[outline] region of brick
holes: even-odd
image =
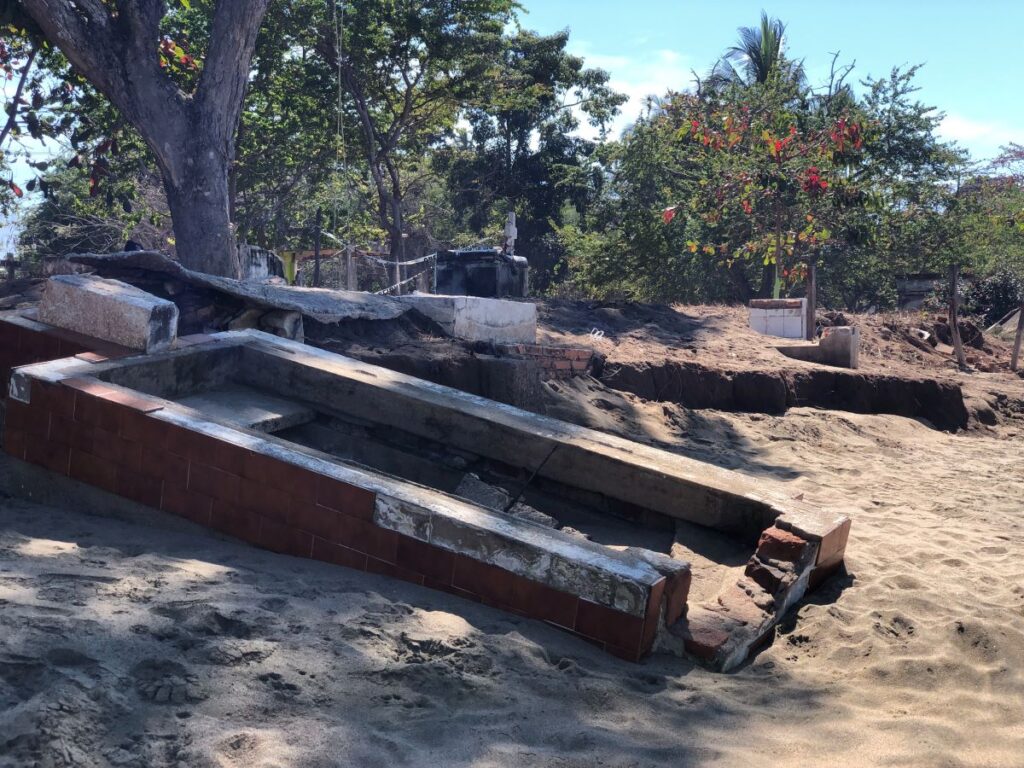
[[[583,635],[614,646],[631,651],[634,655],[638,654],[643,640],[644,620],[585,600],[580,598],[578,609],[575,630]]]
[[[139,469],[142,474],[161,479],[168,484],[183,490],[187,488],[188,472],[188,460],[184,458],[147,445],[140,445],[140,454]]]
[[[70,418],[73,417],[75,404],[75,394],[73,390],[60,385],[34,380],[31,385],[31,400],[33,405],[37,405],[52,413]]]
[[[339,519],[340,513],[332,509],[308,503],[301,503],[290,508],[287,515],[287,525],[305,531],[329,541],[337,541],[343,533]]]
[[[639,652],[641,656],[650,652],[653,647],[661,618],[661,610],[664,600],[664,595],[668,581],[666,577],[652,585],[648,600],[647,609],[644,620]]]
[[[242,476],[246,457],[250,452],[246,449],[228,442],[195,432],[189,441],[188,456],[191,460],[200,462],[236,476]]]
[[[483,602],[500,607],[511,606],[515,599],[516,584],[513,574],[496,566],[484,563],[462,555],[456,555],[452,586],[477,594]]]
[[[68,475],[71,450],[70,446],[62,443],[40,439],[29,438],[24,457],[26,461],[42,467],[50,471],[64,475]]]
[[[292,499],[286,492],[277,488],[260,485],[253,481],[244,479],[241,480],[239,501],[240,505],[257,512],[263,516],[283,524],[287,523],[289,510],[292,505]]]
[[[512,600],[510,606],[533,618],[568,629],[575,627],[578,609],[579,597],[555,589],[547,585],[517,576],[513,584]]]
[[[246,479],[288,494],[290,498],[296,502],[316,503],[316,483],[319,475],[284,461],[257,453],[247,451],[244,455],[241,475]]]
[[[424,581],[424,575],[409,569],[371,557],[367,558],[366,571],[370,573],[399,579],[419,585],[423,585]]]
[[[811,544],[806,539],[792,532],[773,526],[764,531],[760,536],[757,547],[757,555],[763,560],[775,560],[795,563],[800,561]]]
[[[368,522],[343,515],[338,515],[338,539],[333,542],[354,549],[386,562],[396,563],[397,552],[398,534],[393,531],[387,530]]]
[[[350,516],[369,521],[373,519],[375,504],[375,494],[364,489],[323,476],[318,476],[316,484],[316,501],[319,505],[333,509]]]
[[[75,421],[101,428],[112,433],[118,433],[120,426],[120,410],[116,404],[79,391],[76,395],[74,417]]]
[[[256,514],[220,500],[213,499],[210,527],[214,529],[253,544],[259,543],[260,537],[261,518]]]
[[[90,425],[76,422],[71,418],[52,413],[50,421],[49,439],[65,443],[76,449],[91,453],[93,452],[95,429]]]
[[[442,592],[473,602],[478,603],[482,602],[480,596],[470,591],[459,588],[452,585],[430,579],[429,577],[424,577],[424,586],[431,589]]]
[[[162,448],[165,443],[169,425],[164,422],[136,410],[126,409],[121,412],[121,418],[119,434],[125,439],[155,448]]]
[[[403,535],[398,535],[396,563],[400,566],[419,573],[437,582],[450,585],[454,578],[455,555],[448,551]]]
[[[700,608],[689,610],[686,621],[680,627],[686,652],[694,656],[708,662],[714,661],[720,649],[729,641],[731,624],[719,614]]]
[[[70,460],[70,476],[74,479],[113,493],[117,493],[117,467],[114,463],[97,457],[89,453],[72,448]]]
[[[24,460],[27,448],[28,440],[27,435],[20,430],[5,426],[3,437],[3,447],[5,452],[18,459]]]
[[[237,504],[240,499],[241,477],[191,459],[189,466],[188,490],[231,504]]]
[[[93,455],[111,462],[119,466],[138,472],[140,471],[142,455],[141,446],[123,439],[115,433],[110,433],[96,427],[93,436],[93,447],[89,450]]]
[[[366,554],[331,542],[314,536],[312,550],[312,558],[337,565],[365,571],[368,558]]]
[[[159,509],[161,504],[163,484],[161,479],[141,474],[140,472],[123,467],[119,467],[117,474],[117,494],[143,505]]]
[[[313,556],[313,550],[315,537],[307,532],[296,529],[282,523],[264,517],[262,518],[257,545],[276,553],[299,557],[309,558]]]
[[[5,409],[5,426],[22,431],[27,437],[42,440],[47,440],[49,436],[51,416],[49,412],[39,407],[28,406],[16,401],[7,399]]]
[[[692,573],[688,570],[684,570],[675,573],[667,578],[664,594],[665,608],[665,620],[667,625],[675,624],[686,613],[689,593],[692,582]]]
[[[160,508],[164,511],[175,514],[205,526],[210,527],[213,500],[209,498],[189,491],[183,488],[170,485],[164,481],[161,499]]]
[[[191,457],[192,453],[191,447],[197,440],[198,434],[192,431],[175,425],[168,425],[165,435],[163,446],[168,452],[187,459]]]

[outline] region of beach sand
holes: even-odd
[[[263,552],[155,513],[140,521],[84,514],[72,502],[56,508],[0,497],[0,766],[478,766],[1024,766],[1024,437],[1011,428],[951,436],[905,418],[796,409],[781,417],[690,411],[610,392],[583,378],[547,390],[553,414],[657,443],[694,457],[787,484],[787,491],[854,514],[845,573],[811,595],[781,627],[774,643],[733,674],[713,674],[683,659],[657,655],[638,665],[620,662],[551,627],[390,579]]]

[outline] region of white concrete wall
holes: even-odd
[[[400,302],[410,306],[439,324],[449,335],[466,340],[502,343],[536,343],[537,309],[533,303],[479,297],[414,294],[395,298]]]
[[[793,339],[806,339],[806,299],[800,299],[800,308],[773,308],[769,309],[755,308],[749,308],[749,324],[752,329],[764,335]]]

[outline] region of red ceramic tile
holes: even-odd
[[[398,579],[420,585],[424,584],[424,578],[423,574],[389,563],[371,557],[368,558],[366,568],[367,572]]]
[[[30,437],[46,440],[49,436],[50,418],[50,413],[43,408],[26,405],[8,398],[5,408],[5,425],[23,432]]]
[[[80,450],[74,449],[71,451],[70,470],[70,476],[75,479],[116,494],[117,468],[115,464]]]
[[[514,574],[495,566],[477,561],[463,555],[456,555],[453,586],[477,594],[485,602],[499,606],[509,606],[513,604],[516,581]]]
[[[315,503],[316,498],[315,486],[317,475],[287,462],[254,452],[245,452],[241,475],[246,479],[288,494],[289,498],[296,502],[304,502]]]
[[[49,439],[67,444],[74,448],[91,453],[94,445],[94,429],[91,425],[75,422],[72,418],[51,414]]]
[[[319,505],[337,510],[349,516],[369,521],[373,519],[375,503],[375,494],[367,490],[323,476],[318,476],[316,486],[316,498]]]
[[[81,352],[74,355],[74,357],[85,362],[94,363],[100,363],[109,360],[108,357],[92,352]]]
[[[56,442],[30,437],[27,444],[24,459],[29,462],[40,466],[50,471],[64,475],[68,475],[71,450],[68,445]]]
[[[557,625],[561,627],[571,629],[575,626],[579,600],[577,596],[557,590],[547,585],[518,576],[514,578],[512,599],[510,606],[531,617]]]
[[[114,433],[109,433],[97,427],[93,435],[93,446],[90,452],[100,458],[134,471],[139,472],[141,468],[142,451],[140,445],[123,439]]]
[[[124,409],[121,413],[121,420],[119,433],[124,439],[155,448],[162,448],[165,443],[169,425],[164,422],[136,410]]]
[[[168,453],[157,447],[152,447],[148,445],[140,445],[140,452],[139,469],[142,474],[161,479],[168,484],[183,490],[187,488],[188,472],[188,461],[180,456]]]
[[[31,387],[31,400],[33,405],[37,405],[52,413],[67,417],[73,417],[75,404],[75,394],[73,390],[58,384],[33,380]]]
[[[642,640],[640,650],[641,655],[648,653],[652,649],[661,619],[661,611],[668,580],[663,578],[651,587],[646,614],[644,621]]]
[[[638,654],[643,638],[644,620],[585,600],[580,598],[575,630],[581,634]]]
[[[317,505],[305,503],[292,506],[289,510],[287,518],[288,525],[307,532],[330,541],[337,541],[343,533],[339,526],[340,512]]]
[[[425,587],[446,593],[473,602],[480,603],[481,599],[479,595],[466,590],[455,587],[453,585],[433,580],[425,576],[424,583]]]
[[[117,494],[143,505],[155,508],[159,508],[161,504],[162,490],[162,481],[158,478],[148,476],[124,467],[119,467],[117,475]]]
[[[165,482],[163,486],[160,508],[164,511],[175,514],[205,526],[210,526],[212,507],[212,499],[189,491],[180,487],[172,486]]]
[[[23,460],[27,449],[27,437],[25,433],[19,430],[8,427],[5,427],[3,435],[3,445],[4,451],[15,458]]]
[[[259,543],[260,539],[261,518],[254,513],[239,508],[232,504],[214,499],[210,521],[210,526],[214,529],[253,544]]]
[[[398,535],[397,546],[396,564],[402,567],[424,575],[436,582],[451,585],[453,580],[455,560],[455,555],[448,551],[403,535]]]
[[[243,478],[240,482],[240,489],[239,502],[241,506],[253,510],[263,516],[283,524],[287,524],[288,512],[292,502],[291,498],[287,493],[276,488],[260,485],[253,481]]]
[[[192,459],[189,467],[188,490],[231,504],[237,504],[240,499],[241,478],[237,476],[199,462]]]
[[[74,417],[75,421],[99,427],[109,432],[118,433],[120,426],[120,408],[115,404],[80,391],[76,393]]]
[[[216,438],[198,433],[194,433],[189,439],[188,456],[191,460],[200,462],[237,476],[242,476],[246,457],[250,452],[243,448]]]
[[[312,558],[337,565],[365,571],[368,559],[366,554],[331,542],[318,537],[314,537],[312,551]]]
[[[395,532],[381,528],[373,524],[343,515],[338,515],[338,538],[334,542],[368,554],[372,557],[392,563],[396,561],[398,536]]]

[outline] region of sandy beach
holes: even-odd
[[[855,510],[847,571],[813,594],[781,628],[774,643],[734,674],[715,674],[677,658],[656,655],[640,665],[624,664],[550,627],[394,580],[266,553],[155,513],[137,521],[85,514],[68,504],[55,509],[8,497],[0,505],[0,766],[25,766],[632,766],[663,765],[1020,766],[1024,749],[1024,616],[1021,437],[1015,430],[951,436],[905,418],[796,409],[781,417],[689,411],[605,391],[584,379],[549,392],[551,408],[577,420],[657,442],[691,456],[784,482],[810,500]]]

